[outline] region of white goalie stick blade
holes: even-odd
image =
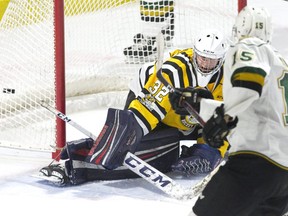
[[[157,74],[156,74],[158,79],[159,79],[161,83],[163,83],[166,88],[167,88],[169,92],[174,92],[175,90],[167,81],[163,76],[162,73],[162,69],[164,58],[164,35],[160,32],[157,36],[156,40],[157,46],[157,57],[156,68]]]
[[[200,194],[212,177],[218,170],[222,163],[221,163],[209,174],[201,181],[194,186],[187,188],[185,188],[166,175],[161,172],[150,165],[132,153],[128,152],[125,157],[123,164],[126,167],[136,174],[143,178],[161,190],[168,195],[177,199],[183,200],[186,199],[190,199],[194,198]],[[94,140],[96,140],[96,136],[91,133],[84,128],[73,121],[64,114],[54,108],[50,107],[48,104],[45,104],[45,108],[56,115],[56,116],[72,126],[76,129],[88,136]],[[42,179],[47,180],[53,183],[59,183],[56,178],[50,179],[50,177],[38,176],[34,176]],[[69,119],[69,121],[63,120],[65,119]]]
[[[161,70],[162,68],[163,63],[164,59],[164,51],[165,41],[164,36],[161,32],[157,35],[156,39],[157,51],[157,56],[156,71]]]

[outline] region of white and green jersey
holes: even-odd
[[[230,48],[227,54],[224,70],[223,95],[226,115],[234,116],[238,116],[239,120],[236,128],[229,137],[229,141],[231,145],[230,152],[234,154],[246,153],[257,154],[265,158],[283,168],[288,170],[288,65],[281,56],[274,50],[272,46],[256,38],[246,38]]]

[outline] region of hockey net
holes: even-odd
[[[0,23],[0,146],[46,151],[55,151],[51,146],[63,146],[63,143],[57,143],[57,137],[65,137],[65,131],[59,129],[56,122],[56,117],[39,105],[42,100],[55,107],[57,100],[66,101],[66,110],[67,114],[87,109],[94,109],[101,106],[120,106],[124,104],[130,81],[136,74],[142,63],[153,59],[144,60],[134,59],[127,61],[127,57],[123,53],[123,48],[133,45],[133,36],[142,31],[147,22],[141,20],[139,0],[65,0],[64,4],[65,24],[64,34],[65,42],[65,55],[56,58],[65,61],[65,84],[56,87],[57,80],[61,75],[56,69],[55,57],[56,49],[55,42],[59,36],[55,32],[55,5],[58,0],[10,0],[7,8]],[[157,12],[157,7],[154,7],[154,15],[169,11],[169,7],[173,5],[174,21],[174,35],[172,40],[166,44],[167,52],[171,49],[192,47],[194,36],[202,29],[214,27],[228,35],[230,35],[235,16],[238,12],[240,0],[177,0],[173,1],[159,0],[158,6],[162,11]],[[142,15],[146,13],[147,8],[153,4],[154,0],[141,1],[142,7]],[[64,98],[59,97],[59,91],[65,92]]]

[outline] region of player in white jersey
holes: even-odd
[[[228,50],[225,63],[223,89],[224,105],[218,106],[203,128],[203,137],[212,148],[221,146],[225,137],[227,137],[231,146],[229,159],[210,181],[194,205],[193,212],[199,216],[261,216],[265,215],[281,216],[287,211],[288,197],[288,100],[288,65],[269,43],[271,39],[271,19],[269,13],[264,8],[255,8],[246,6],[237,16],[235,24],[235,32],[239,41]],[[207,120],[205,116],[209,113],[206,105],[211,103],[206,99],[202,99],[200,114]]]

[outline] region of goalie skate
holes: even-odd
[[[70,182],[68,177],[65,172],[65,168],[62,165],[58,164],[53,164],[55,165],[50,165],[41,169],[40,169],[38,173],[32,175],[32,177],[33,177],[44,180],[56,186],[61,186],[61,187],[66,185]]]

